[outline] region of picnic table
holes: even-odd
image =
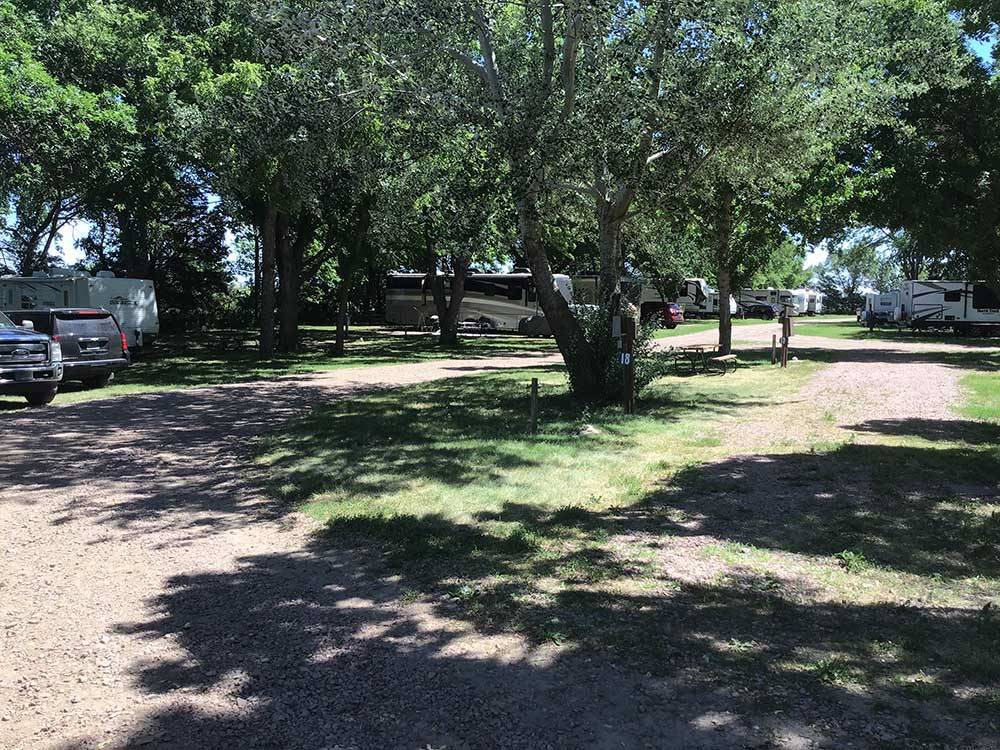
[[[709,368],[709,355],[714,355],[719,349],[719,345],[689,345],[677,347],[673,350],[677,354],[676,360],[678,365],[686,362],[691,372],[701,369],[703,371],[707,372]]]

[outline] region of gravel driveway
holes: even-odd
[[[402,591],[398,583],[376,574],[380,564],[368,549],[331,549],[317,543],[308,519],[286,514],[259,491],[259,479],[239,457],[242,443],[319,403],[373,388],[422,382],[494,369],[555,364],[558,358],[525,356],[489,360],[449,361],[328,373],[274,381],[97,401],[46,411],[0,416],[0,529],[0,748],[422,748],[659,748],[806,747],[810,741],[791,720],[777,719],[778,745],[749,745],[743,728],[725,709],[727,691],[694,694],[588,658],[570,659],[557,646],[531,646],[513,635],[481,633]],[[940,380],[942,398],[951,398],[954,378],[942,369],[920,375]],[[737,329],[736,338],[769,340],[772,325]],[[817,401],[841,388],[838,379],[815,385]],[[861,350],[857,342],[816,340],[818,346]],[[649,695],[658,699],[661,711],[647,711]]]

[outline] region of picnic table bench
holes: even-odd
[[[675,368],[678,372],[684,370],[690,373],[694,373],[698,371],[707,372],[713,368],[718,369],[722,374],[726,374],[730,369],[735,370],[738,364],[738,356],[733,354],[718,356],[709,356],[718,352],[719,347],[715,345],[690,345],[671,348],[670,353],[673,357]]]
[[[721,374],[726,374],[731,367],[732,371],[735,371],[738,365],[738,356],[734,354],[720,356],[714,357],[709,360],[713,365],[720,369]]]

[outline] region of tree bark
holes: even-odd
[[[334,354],[342,355],[345,351],[350,285],[355,269],[364,257],[368,246],[368,235],[371,224],[371,213],[375,199],[371,193],[364,193],[358,205],[353,235],[338,260],[338,273],[340,280],[338,291],[337,332],[334,345]]]
[[[348,322],[349,294],[352,270],[349,266],[343,269],[337,292],[337,326],[333,353],[338,356],[343,355],[345,351]]]
[[[613,202],[600,198],[597,207],[598,229],[598,242],[600,259],[599,278],[599,299],[602,304],[607,304],[620,290],[620,253],[621,219],[619,212],[620,207],[617,201]]]
[[[606,395],[603,381],[594,350],[586,338],[583,330],[562,294],[556,289],[552,271],[542,239],[542,228],[535,193],[528,191],[518,199],[517,205],[520,235],[523,249],[532,275],[539,301],[550,329],[566,364],[574,394],[579,399],[585,401],[603,401]]]
[[[734,198],[732,190],[724,188],[721,192],[715,220],[715,251],[718,270],[719,298],[719,348],[721,356],[731,354],[732,344],[732,325],[729,299],[732,287],[732,268],[731,249],[733,229],[733,206]]]
[[[264,358],[272,358],[274,353],[274,325],[276,236],[277,210],[273,204],[267,204],[261,229],[262,245],[261,273],[260,314],[260,355]]]
[[[279,265],[279,350],[286,353],[295,351],[297,344],[298,310],[298,268],[293,255],[289,233],[289,218],[286,212],[278,212],[276,224],[276,238],[277,258]]]
[[[439,342],[442,346],[453,347],[458,345],[458,326],[461,307],[465,294],[465,282],[471,262],[468,258],[460,256],[453,256],[452,263],[452,276],[447,296],[444,289],[444,278],[436,275],[436,263],[433,272],[432,285],[433,295],[440,322],[440,337]]]

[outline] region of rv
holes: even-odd
[[[762,302],[770,304],[779,310],[785,310],[791,315],[805,314],[808,307],[808,290],[792,290],[768,288],[766,289],[745,289],[740,291],[740,302]]]
[[[810,291],[809,296],[807,310],[807,315],[821,315],[823,312],[823,305],[825,300],[825,296],[823,293],[815,291]]]
[[[517,272],[509,274],[468,274],[465,283],[465,293],[459,313],[459,322],[474,323],[489,330],[518,332],[522,320],[543,315],[537,299],[537,294],[531,274],[527,272]],[[386,322],[391,325],[423,326],[438,314],[426,273],[397,273],[388,275],[386,289]],[[573,298],[573,284],[567,275],[555,274],[554,285],[569,303]],[[450,277],[445,284],[446,295],[450,287]]]
[[[718,291],[710,287],[705,279],[685,279],[681,284],[675,302],[684,307],[685,318],[701,318],[718,317],[720,313],[720,295]],[[738,309],[735,298],[730,294],[729,302],[730,314],[735,315]]]
[[[866,315],[869,310],[873,311],[875,315],[875,320],[879,322],[893,322],[895,318],[895,312],[899,304],[899,291],[884,293],[872,292],[865,294],[865,305],[861,315],[859,315],[859,323],[866,323]]]
[[[113,313],[126,337],[130,348],[139,349],[155,340],[159,332],[158,310],[153,282],[141,279],[117,278],[113,272],[102,271],[93,276],[84,272],[67,269],[54,269],[50,274],[37,273],[30,277],[0,276],[0,309],[17,310],[75,307],[80,308],[103,308]]]
[[[636,277],[625,277],[620,280],[621,293],[625,299],[639,307],[642,320],[648,320],[657,314],[664,318],[668,315],[668,307],[673,301],[669,295],[664,295],[655,283],[647,279]],[[575,302],[582,304],[599,304],[599,277],[594,275],[572,277],[572,286]]]
[[[969,334],[977,331],[991,334],[1000,330],[1000,298],[992,287],[982,282],[954,281],[905,281],[898,293],[898,302],[894,312],[895,321],[914,329],[937,328],[953,328],[956,333]]]

